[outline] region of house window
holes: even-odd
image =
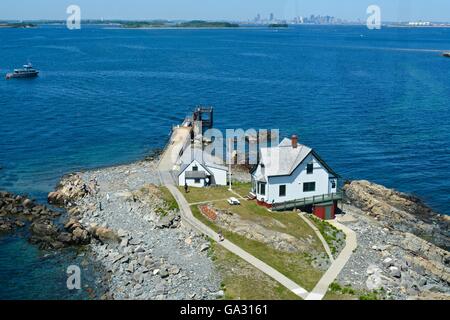
[[[191,169],[194,171],[198,171],[198,166],[195,166]]]
[[[309,163],[308,165],[307,163],[307,174],[313,174],[314,166],[314,164],[313,163]]]
[[[280,185],[279,188],[279,196],[281,197],[285,197],[286,195],[286,185]]]
[[[337,181],[333,180],[332,179],[331,184],[332,189],[335,189],[336,187],[336,182]]]
[[[194,180],[196,184],[199,184],[201,181],[201,179],[196,179]]]
[[[266,187],[265,183],[259,183],[259,194],[261,195],[265,195],[265,187]]]
[[[308,182],[303,184],[303,192],[311,192],[315,191],[316,183],[314,182]]]

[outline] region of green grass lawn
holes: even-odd
[[[383,290],[370,292],[366,290],[356,290],[349,286],[342,286],[336,282],[333,282],[330,286],[328,291],[323,300],[379,300],[382,294],[384,293]]]
[[[195,203],[202,202],[220,200],[225,199],[236,196],[233,193],[229,192],[227,187],[219,187],[197,188],[190,187],[187,192],[189,193],[185,193],[184,187],[179,186],[179,190],[183,193],[183,195],[189,203]]]
[[[311,228],[294,212],[270,212],[265,208],[257,205],[255,201],[241,200],[241,206],[232,206],[224,199],[237,196],[233,193],[229,192],[228,187],[194,188],[189,188],[189,192],[185,194],[183,186],[180,190],[186,198],[189,203],[196,203],[209,202],[213,203],[216,208],[223,211],[228,211],[240,216],[241,219],[247,220],[258,224],[268,229],[289,234],[299,239],[304,239],[309,238],[311,242],[310,248],[318,253],[325,252],[321,243]],[[221,230],[227,239],[269,265],[308,290],[312,289],[324,273],[316,269],[311,266],[309,252],[296,252],[294,253],[279,251],[266,244],[246,238],[236,233],[226,230]],[[200,213],[197,205],[192,205],[191,208],[195,217],[217,232],[220,228],[216,224],[208,219]],[[233,190],[242,196],[247,195],[250,190],[251,185],[248,183],[234,183]],[[233,296],[238,292],[244,292],[245,289],[228,284],[231,289],[230,295]],[[284,295],[281,289],[275,290]],[[244,296],[248,296],[251,293],[245,293]]]
[[[167,188],[163,186],[162,185],[159,189],[162,195],[163,200],[166,202],[169,208],[169,210],[172,210],[179,209],[178,203],[177,202],[173,196]]]
[[[185,193],[184,187],[180,185],[179,189],[183,194],[189,203],[196,203],[200,202],[221,200],[226,199],[232,197],[236,197],[236,194],[230,192],[226,186],[222,186],[203,188],[199,188],[189,187],[188,192],[189,193]],[[235,192],[244,197],[250,192],[251,188],[251,183],[239,183],[237,182],[233,184],[232,189]]]
[[[324,296],[323,300],[329,300],[333,301],[340,300],[358,300],[360,299],[356,296],[349,294],[345,294],[337,292],[330,292],[330,291]]]
[[[217,244],[213,242],[210,251],[218,272],[222,275],[222,287],[225,292],[225,300],[299,300],[299,297],[273,279],[251,265],[239,257]]]
[[[317,238],[313,230],[299,217],[297,213],[291,212],[270,212],[265,208],[257,205],[255,201],[241,200],[241,206],[230,206],[227,201],[219,201],[214,203],[214,206],[218,209],[231,212],[238,215],[243,219],[255,222],[263,226],[268,229],[292,235],[297,238],[302,239],[309,237],[313,239],[311,247],[319,252],[324,251],[323,246]]]
[[[240,235],[226,230],[221,230],[225,238],[239,246],[243,249],[269,265],[308,290],[311,290],[322,276],[322,272],[312,267],[307,253],[300,252],[294,253],[285,252],[277,250],[263,243],[253,240],[248,239]],[[220,228],[214,223],[201,214],[197,206],[192,206],[191,208],[195,217],[217,232]],[[305,223],[298,218],[299,223]],[[318,244],[322,250],[324,249]]]
[[[243,197],[247,196],[251,190],[251,183],[234,182],[232,185],[232,189]]]
[[[269,229],[289,234],[295,237],[300,238],[311,237],[316,240],[312,245],[314,249],[320,252],[323,251],[322,244],[318,240],[313,230],[294,212],[270,212],[265,208],[257,205],[255,201],[241,200],[241,206],[230,206],[225,199],[231,197],[235,197],[235,194],[229,192],[227,187],[214,187],[205,189],[201,188],[190,188],[188,193],[184,193],[184,187],[179,187],[189,203],[194,203],[214,201],[214,206],[220,210],[229,211],[239,215],[243,219],[249,220],[259,224]],[[237,183],[233,186],[233,190],[242,196],[248,194],[250,187],[250,183]]]

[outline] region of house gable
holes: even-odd
[[[272,176],[268,177],[269,193],[267,194],[267,198],[270,203],[281,203],[287,201],[304,198],[314,195],[330,193],[330,179],[334,178],[334,176],[330,174],[328,170],[319,159],[315,157],[313,153],[310,153],[297,167],[290,175],[278,176]],[[314,183],[314,190],[310,191],[305,191],[304,186],[307,183]],[[313,173],[308,174],[307,167],[309,163],[313,164]],[[284,190],[284,195],[280,195],[280,187]]]
[[[196,166],[199,168],[199,171],[204,171],[211,175],[213,175],[212,174],[209,169],[198,161],[197,160],[193,160],[189,165],[184,165],[180,170],[178,176],[179,176],[186,172],[187,171],[192,171],[192,168]]]

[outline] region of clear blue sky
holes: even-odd
[[[154,19],[158,18],[169,19],[227,19],[246,20],[255,16],[258,12],[263,16],[267,16],[272,12],[279,18],[288,18],[297,15],[304,16],[312,14],[331,15],[350,20],[360,19],[365,20],[366,16],[365,12],[368,5],[377,4],[382,8],[382,21],[402,21],[415,20],[450,21],[450,0],[68,0],[0,0],[0,19],[65,19],[67,16],[65,12],[68,5],[77,4],[82,8],[82,19],[98,18],[113,19]]]

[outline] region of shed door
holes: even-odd
[[[325,206],[325,219],[327,220],[331,220],[331,206],[327,206],[326,208]]]

